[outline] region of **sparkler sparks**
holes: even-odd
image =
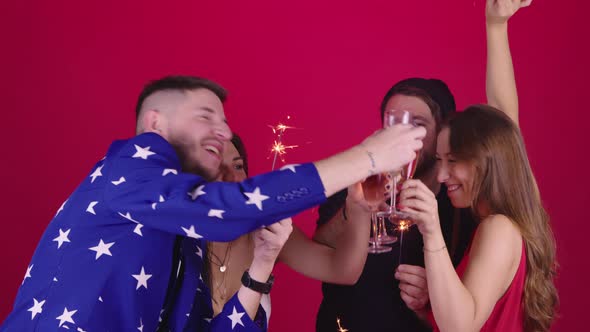
[[[292,149],[298,147],[298,145],[285,146],[282,142],[280,142],[274,141],[271,150],[271,152],[275,153],[279,155],[283,155],[286,154],[286,149]]]
[[[284,145],[282,140],[284,134],[287,129],[291,129],[295,127],[288,126],[282,123],[280,123],[275,126],[269,126],[272,130],[276,137],[271,148],[270,152],[274,155],[271,169],[274,170],[276,164],[277,158],[280,158],[283,163],[285,162],[284,155],[288,152],[285,150],[293,149],[299,146],[297,145]],[[289,116],[287,116],[287,120],[290,120],[292,118]]]
[[[408,223],[404,220],[401,220],[399,223],[398,227],[397,229],[402,232],[408,229],[409,227]]]
[[[412,225],[412,221],[406,220],[400,220],[397,229],[400,233],[399,252],[399,261],[398,261],[401,266],[402,262],[402,253],[403,241],[403,237],[404,231],[406,231]]]
[[[341,326],[340,322],[340,318],[337,318],[338,330],[337,332],[346,332],[350,331],[347,329],[345,329]]]

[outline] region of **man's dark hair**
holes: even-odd
[[[138,118],[144,101],[148,97],[156,92],[168,90],[185,91],[189,91],[199,89],[206,89],[212,92],[223,102],[226,100],[227,92],[222,86],[210,80],[200,77],[176,75],[174,76],[167,76],[158,80],[152,81],[145,85],[138,98],[136,105],[136,119]]]
[[[393,96],[398,94],[417,97],[423,100],[429,107],[437,124],[437,128],[453,113],[457,110],[454,98],[449,88],[443,81],[436,79],[410,78],[398,82],[387,92],[382,101],[380,109],[382,119],[384,114],[386,104]]]

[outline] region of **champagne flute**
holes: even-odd
[[[413,178],[419,158],[419,152],[417,152],[416,158],[401,168],[399,172],[391,174],[393,182],[390,193],[391,199],[388,218],[394,225],[396,225],[400,235],[399,262],[401,264],[403,241],[403,235],[406,230],[414,224],[407,213],[400,211],[398,206],[399,200],[398,192],[399,193],[404,182],[412,178]],[[398,124],[408,124],[416,126],[411,113],[405,110],[387,110],[384,114],[384,120],[383,118],[384,127],[389,127]]]
[[[415,171],[415,160],[401,168],[401,170],[389,172],[389,175],[393,183],[390,189],[390,203],[387,209],[379,212],[379,216],[388,217],[392,215],[404,217],[408,216],[397,208],[397,203],[399,199],[397,195],[404,180],[408,178],[408,176],[413,176],[413,172]],[[406,124],[415,125],[411,113],[407,111],[391,110],[384,111],[383,124],[384,128],[387,128],[397,124]]]

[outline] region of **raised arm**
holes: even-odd
[[[352,284],[356,283],[362,272],[367,256],[367,246],[370,229],[370,212],[369,207],[364,200],[360,183],[349,187],[344,213],[339,213],[340,217],[347,219],[341,221],[339,233],[332,247],[309,239],[300,229],[295,228],[280,254],[278,258],[296,271],[309,277],[325,282],[340,284]]]
[[[120,148],[117,153],[109,154],[102,165],[107,181],[103,199],[97,203],[97,207],[103,206],[108,208],[113,218],[110,222],[137,224],[137,233],[150,229],[191,237],[197,239],[203,238],[210,241],[230,241],[263,225],[268,225],[316,205],[325,199],[324,188],[317,171],[313,164],[300,165],[251,178],[239,183],[207,182],[201,177],[181,172],[175,153],[170,145],[162,138],[154,134],[145,134],[136,137]],[[151,153],[142,152],[146,158],[136,157],[136,150],[147,151]]]
[[[316,230],[313,236],[313,241],[330,247],[335,248],[344,229],[345,215],[345,211],[344,207],[348,194],[346,190],[342,191],[329,197],[326,202],[319,207],[318,212],[319,215]]]
[[[489,105],[496,107],[507,114],[514,122],[518,124],[518,98],[513,65],[509,44],[508,33],[508,21],[520,8],[525,7],[531,4],[532,0],[486,0],[486,7],[487,60],[486,75],[486,92]]]
[[[353,184],[361,181],[371,175],[396,170],[415,158],[417,150],[421,149],[423,145],[422,140],[427,131],[422,127],[413,128],[405,125],[396,125],[376,132],[357,146],[323,160],[314,163],[317,169],[325,189],[326,196],[330,196]]]
[[[325,197],[372,174],[396,169],[416,156],[414,151],[421,148],[425,129],[406,126],[394,126],[371,135],[361,144],[341,153],[313,164],[293,165],[285,167],[280,170],[251,178],[239,183],[206,183],[202,177],[181,172],[177,156],[171,146],[157,134],[145,134],[137,136],[109,155],[97,168],[99,172],[104,166],[108,181],[105,185],[104,202],[112,215],[118,218],[120,223],[135,223],[139,229],[144,226],[176,234],[213,241],[230,241],[263,225],[268,225],[301,212],[324,201]]]

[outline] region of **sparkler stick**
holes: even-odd
[[[406,224],[408,223],[404,220],[400,220],[399,227],[398,225],[398,229],[400,232],[400,237],[399,256],[399,265],[401,265],[402,261],[402,255],[403,237],[404,231],[408,229],[410,227]]]
[[[337,318],[338,330],[337,332],[346,332],[350,331],[347,329],[345,329],[341,326],[340,322],[340,318]]]

